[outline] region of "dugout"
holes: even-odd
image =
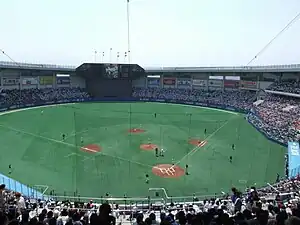
[[[96,97],[108,97],[112,98],[123,97],[130,97],[132,92],[132,80],[137,79],[140,77],[145,76],[145,70],[137,64],[125,64],[89,63],[85,63],[76,68],[76,75],[80,76],[84,78],[86,82],[86,87],[89,92]]]

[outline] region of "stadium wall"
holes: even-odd
[[[19,182],[0,173],[0,182],[5,185],[7,189],[12,190],[16,192],[22,193],[24,195],[31,198],[42,199],[44,198],[44,194],[42,192],[44,191],[39,191],[37,190],[41,187],[38,186],[30,187]],[[44,186],[42,188],[46,190]]]

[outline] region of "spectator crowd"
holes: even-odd
[[[250,113],[248,118],[253,124],[270,137],[281,143],[285,144],[289,141],[299,141],[299,130],[296,122],[300,120],[300,99],[295,98],[286,96],[274,95],[267,95],[262,103],[256,106],[253,106],[253,110],[254,114]]]
[[[282,92],[298,94],[300,94],[300,82],[294,81],[282,81],[278,82],[275,82],[271,84],[268,88],[268,90]]]
[[[133,92],[133,97],[159,99],[186,101],[199,102],[214,106],[215,105],[223,106],[225,108],[236,108],[234,109],[250,112],[247,119],[255,126],[269,137],[283,144],[287,144],[288,141],[298,141],[299,137],[300,105],[300,98],[279,95],[267,94],[261,102],[257,104],[253,104],[257,99],[258,95],[256,91],[244,90],[229,91],[217,90],[206,91],[202,90],[171,89],[155,88],[136,88]]]
[[[13,192],[5,189],[5,185],[0,185],[0,223],[4,225],[16,225],[20,224],[39,225],[103,225],[125,224],[146,225],[224,225],[245,225],[249,224],[265,225],[269,224],[284,225],[300,225],[300,178],[289,179],[279,181],[275,184],[265,188],[259,189],[251,187],[242,192],[233,187],[228,194],[224,194],[222,197],[199,200],[195,197],[192,202],[173,202],[158,205],[152,204],[147,204],[142,206],[134,203],[126,206],[117,204],[113,202],[96,203],[91,200],[87,202],[82,202],[78,201],[74,202],[68,200],[60,201],[53,199],[43,200],[24,197],[19,193]]]
[[[234,107],[238,109],[245,110],[250,110],[252,104],[255,100],[256,92],[254,91],[243,90],[239,91],[230,91],[212,90],[208,91],[195,89],[192,90],[188,89],[174,89],[168,88],[170,89],[156,88],[136,88],[133,92],[133,97],[145,98],[162,99],[172,100],[187,101],[200,102],[213,105],[218,105],[230,107]]]
[[[19,90],[15,89],[11,90],[2,90],[0,94],[0,106],[5,107],[16,105],[33,104],[37,104],[43,102],[65,100],[81,98],[79,99],[88,98],[91,96],[82,88],[56,88],[58,89],[50,88],[46,88],[44,89],[27,89]]]

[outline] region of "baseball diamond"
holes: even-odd
[[[191,195],[201,189],[203,195],[218,193],[222,190],[234,186],[242,189],[255,183],[259,186],[275,181],[277,172],[284,174],[284,147],[268,140],[246,121],[243,114],[234,113],[206,108],[167,104],[153,103],[79,103],[71,105],[58,105],[54,107],[44,107],[42,115],[39,107],[0,116],[0,141],[5,144],[1,149],[6,161],[14,165],[13,178],[25,184],[43,184],[49,186],[57,195],[77,193],[83,196],[97,197],[109,193],[114,196],[121,196],[125,193],[131,197],[147,196],[149,188],[165,187],[169,195],[180,196]],[[155,148],[164,150],[163,156],[155,155]],[[6,163],[0,163],[1,171],[7,172]],[[233,156],[233,164],[228,161],[228,156]],[[234,153],[230,145],[234,143],[236,147]],[[149,174],[149,183],[145,179],[145,174]],[[65,134],[65,141],[60,137]],[[188,165],[188,175],[185,173]]]

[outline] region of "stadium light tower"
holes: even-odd
[[[131,63],[130,58],[131,58],[130,43],[130,0],[127,0],[127,53],[128,61],[129,65]]]

